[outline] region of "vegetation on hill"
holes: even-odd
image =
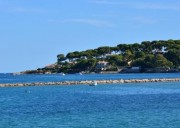
[[[89,50],[79,52],[79,51],[70,52],[66,55],[62,54],[57,55],[57,63],[48,67],[43,68],[36,70],[36,72],[41,73],[58,73],[62,72],[66,73],[70,73],[87,72],[85,73],[93,72],[97,72],[102,71],[96,68],[98,63],[99,62],[108,62],[108,67],[104,70],[109,71],[117,71],[120,69],[124,69],[130,67],[139,67],[141,68],[141,72],[152,71],[156,71],[153,69],[160,69],[164,68],[164,69],[173,71],[173,69],[178,70],[179,70],[180,64],[180,40],[160,40],[158,41],[143,41],[140,45],[139,43],[129,44],[118,44],[117,46],[113,47],[106,46],[100,47],[96,49],[87,49]]]

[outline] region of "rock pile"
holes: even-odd
[[[39,86],[56,85],[89,85],[95,80],[86,80],[82,81],[70,81],[54,82],[43,82],[27,83],[14,83],[0,84],[0,87],[7,87],[24,86]],[[180,82],[180,78],[160,78],[156,79],[127,79],[111,80],[97,80],[95,81],[99,84],[110,84],[127,83],[137,83],[154,82]]]

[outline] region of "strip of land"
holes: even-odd
[[[7,87],[24,86],[42,86],[59,85],[89,85],[93,83],[95,81],[93,80],[85,80],[81,81],[70,81],[54,82],[43,82],[27,83],[12,83],[0,84],[0,87]],[[156,82],[180,82],[180,78],[159,78],[157,79],[127,79],[111,80],[96,80],[97,84],[112,84],[129,83],[139,83]]]

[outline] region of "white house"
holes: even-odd
[[[106,70],[109,66],[108,62],[104,61],[99,61],[96,66],[96,70]]]

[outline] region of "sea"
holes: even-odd
[[[82,85],[46,86],[10,87],[0,87],[0,128],[180,128],[180,82],[157,82],[153,83],[131,83],[109,84],[99,84],[95,86]],[[0,74],[0,83],[20,83],[43,82],[62,81],[85,80],[107,80],[111,79],[154,78],[180,78],[180,73],[155,73],[141,74],[135,73],[137,74],[82,74],[84,75],[76,74],[61,76],[60,74],[38,75],[22,75]]]

